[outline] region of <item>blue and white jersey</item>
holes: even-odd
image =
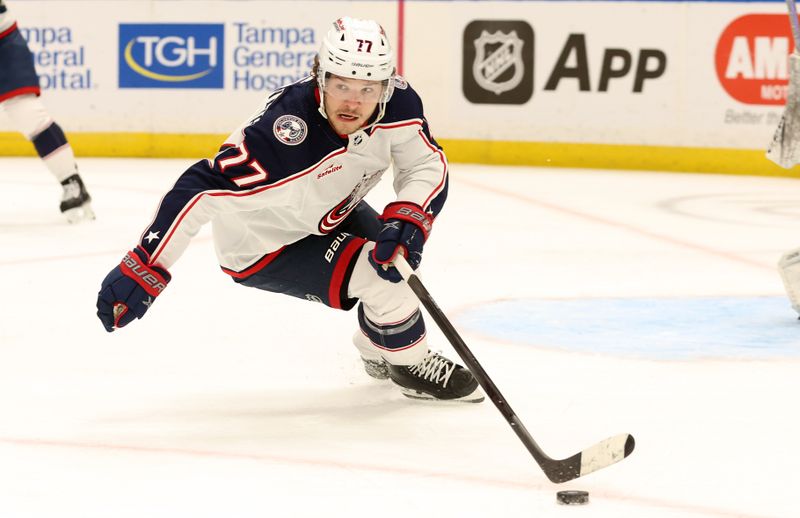
[[[380,122],[344,137],[337,134],[319,111],[319,98],[316,83],[311,76],[269,94],[265,107],[230,136],[214,159],[200,161],[186,171],[162,200],[153,221],[142,234],[140,245],[149,255],[149,263],[169,268],[180,256],[203,224],[211,221],[218,260],[224,271],[238,277],[256,269],[265,256],[312,234],[323,235],[334,231],[393,164],[396,200],[416,203],[435,217],[443,207],[448,190],[448,165],[445,155],[430,133],[419,95],[401,78],[397,78],[395,91]]]

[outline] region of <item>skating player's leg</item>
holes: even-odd
[[[428,350],[424,321],[418,307],[418,301],[406,283],[392,283],[381,278],[367,257],[375,244],[367,238],[377,233],[375,212],[365,205],[340,226],[343,231],[320,236],[312,235],[263,257],[250,266],[238,271],[223,268],[238,284],[318,302],[337,309],[350,310],[358,304],[359,329],[353,339],[361,355],[368,374],[379,379],[390,378],[409,397],[429,399],[460,400],[478,402],[484,397],[471,373],[443,356]],[[357,232],[361,237],[348,232]]]
[[[62,196],[59,209],[71,223],[83,220],[95,219],[91,206],[91,198],[79,174],[73,151],[59,125],[52,120],[40,99],[32,94],[12,97],[3,103],[3,107],[15,127],[32,143],[48,169],[62,185]]]
[[[387,376],[400,387],[405,395],[412,398],[469,401],[474,402],[482,401],[484,397],[471,373],[463,367],[437,353],[429,351],[424,320],[415,295],[405,283],[392,283],[380,278],[368,259],[368,255],[375,244],[370,242],[362,248],[354,266],[349,285],[349,297],[361,299],[358,308],[359,331],[354,335],[354,342],[364,360],[367,373],[379,379]]]

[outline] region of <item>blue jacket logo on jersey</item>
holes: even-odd
[[[119,88],[224,88],[224,24],[119,24]]]
[[[275,135],[278,140],[287,145],[293,146],[299,144],[305,140],[307,133],[307,126],[304,120],[293,115],[283,115],[274,122],[273,129]]]

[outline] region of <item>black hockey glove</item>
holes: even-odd
[[[402,254],[412,268],[416,270],[421,262],[423,247],[431,230],[433,220],[430,214],[426,213],[420,206],[410,202],[393,202],[386,206],[383,213],[379,218],[384,224],[377,237],[375,248],[369,256],[370,262],[376,269],[380,277],[395,283],[403,279],[396,268],[389,265],[398,253]]]
[[[172,277],[165,269],[147,264],[146,258],[147,254],[142,250],[138,248],[128,252],[119,265],[110,272],[102,282],[97,301],[97,314],[107,332],[112,332],[117,328],[123,327],[136,318],[142,318],[147,310],[155,299],[166,287]]]

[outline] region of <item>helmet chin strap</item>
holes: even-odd
[[[319,100],[319,105],[318,109],[319,113],[324,117],[322,118],[328,119],[328,117],[324,107],[324,77],[325,71],[319,71],[322,75],[317,78],[317,84],[319,96],[320,102]]]
[[[318,108],[319,113],[324,117],[322,118],[328,119],[328,117],[326,111],[324,107],[324,99],[323,95],[324,95],[321,91],[320,93],[320,104]]]

